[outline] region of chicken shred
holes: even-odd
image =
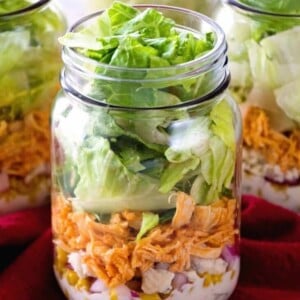
[[[300,169],[300,130],[296,129],[288,136],[274,130],[270,126],[268,117],[262,109],[257,107],[250,107],[246,113],[244,120],[244,145],[258,151],[261,153],[268,163],[275,165],[279,165],[283,172],[293,168]]]

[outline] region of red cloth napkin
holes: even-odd
[[[300,284],[299,280],[300,266],[300,216],[294,213],[252,196],[244,196],[242,203],[241,273],[237,288],[230,300],[300,300]],[[0,299],[11,300],[65,300],[55,281],[52,270],[52,255],[49,206],[16,213],[0,217]]]

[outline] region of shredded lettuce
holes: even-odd
[[[176,76],[179,71],[175,69],[156,72],[151,72],[151,68],[161,68],[184,63],[192,60],[205,54],[214,47],[215,39],[211,32],[198,37],[193,33],[176,28],[174,20],[166,17],[160,12],[152,8],[141,11],[117,1],[94,21],[91,25],[77,32],[70,32],[59,39],[62,45],[74,48],[80,53],[98,62],[114,66],[130,68],[146,68],[150,71],[140,71],[135,72],[136,79],[158,79],[168,76]],[[199,86],[206,74],[195,78],[172,82],[161,80],[150,87],[138,81],[125,83],[107,79],[95,80],[89,95],[110,104],[137,107],[148,107],[173,105],[177,103],[197,97],[205,85]],[[103,66],[97,68],[97,72],[106,76],[125,78],[132,76],[132,72],[121,71],[117,72]],[[153,90],[153,86],[160,89]]]
[[[229,34],[229,51],[231,60],[230,67],[232,78],[231,85],[233,93],[238,102],[251,101],[246,97],[250,98],[264,96],[255,90],[264,90],[276,97],[275,107],[265,107],[265,99],[261,98],[257,99],[255,104],[269,111],[280,111],[282,117],[276,121],[272,120],[272,127],[279,129],[283,123],[283,119],[287,116],[291,119],[289,125],[293,122],[298,122],[298,115],[300,104],[297,98],[298,89],[294,89],[292,93],[287,87],[295,88],[295,82],[299,81],[300,75],[300,58],[299,54],[300,46],[300,18],[293,16],[280,16],[280,14],[300,14],[300,2],[296,0],[281,1],[275,0],[262,1],[256,0],[239,0],[244,4],[263,11],[273,12],[276,15],[258,14],[245,14],[242,18],[238,18],[232,33]],[[275,114],[270,114],[269,117],[274,119]],[[281,116],[278,112],[276,116]]]
[[[21,17],[17,18],[6,18],[0,21],[0,85],[0,120],[14,120],[20,118],[29,111],[44,104],[46,98],[47,100],[57,85],[59,72],[61,65],[59,54],[59,45],[56,43],[58,36],[64,32],[65,26],[63,19],[54,11],[50,7],[33,13],[25,14]],[[32,2],[21,1],[0,1],[0,13],[8,13],[27,6]]]

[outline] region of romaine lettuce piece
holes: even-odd
[[[170,163],[164,170],[161,176],[161,183],[159,189],[160,192],[165,193],[170,192],[178,182],[180,182],[188,172],[195,170],[198,166],[200,162],[200,161],[199,157],[193,156],[195,157],[192,157],[186,161],[178,163]]]
[[[152,213],[148,212],[144,212],[143,215],[141,227],[139,232],[136,238],[137,241],[141,239],[146,233],[159,224],[159,215],[157,214]]]
[[[300,43],[300,27],[296,27],[294,28],[263,39],[259,44],[254,41],[249,41],[247,42],[249,58],[252,75],[256,80],[267,87],[276,88],[294,80],[300,76],[300,59],[298,54],[297,56],[298,46]]]
[[[264,50],[266,55],[270,60],[278,62],[280,64],[289,64],[296,65],[298,71],[300,62],[299,48],[300,42],[300,25],[268,37],[260,41],[260,45]],[[296,76],[300,76],[298,72],[296,72]]]
[[[286,114],[289,117],[300,125],[300,80],[299,78],[279,88],[274,91],[276,100],[277,103],[280,107]]]
[[[0,55],[1,59],[0,70],[0,77],[14,68],[19,62],[23,55],[24,55],[30,44],[30,32],[27,30],[19,30],[21,31],[12,32],[6,31],[4,32],[0,32]]]
[[[215,136],[210,139],[209,145],[210,149],[201,158],[201,173],[195,180],[191,188],[191,194],[197,203],[204,204],[208,204],[218,199],[222,193],[224,188],[230,188],[232,180],[234,174],[235,162],[235,156],[233,151],[225,145],[223,141],[219,137]]]
[[[111,213],[126,210],[135,210],[152,211],[168,209],[174,207],[175,204],[168,201],[170,195],[159,192],[159,181],[140,173],[134,173],[128,170],[122,163],[119,157],[111,150],[109,141],[101,137],[92,137],[87,139],[85,144],[81,150],[77,160],[78,168],[79,180],[74,192],[77,198],[73,200],[74,206],[96,213]]]
[[[250,66],[248,60],[240,61],[235,61],[233,60],[229,62],[229,68],[231,72],[231,81],[230,83],[231,87],[242,87],[246,88],[249,87],[249,89],[252,85],[252,80]]]
[[[170,147],[166,150],[165,155],[170,162],[177,163],[183,162],[195,156],[201,157],[202,154],[206,152],[209,146],[209,140],[212,135],[210,128],[211,124],[211,119],[205,116],[198,116],[200,117],[191,118],[187,120],[182,120],[176,121],[172,123],[169,129],[170,135]]]
[[[210,113],[210,118],[212,121],[211,129],[213,133],[221,139],[228,148],[232,150],[235,149],[235,139],[234,122],[234,118],[232,110],[229,104],[226,100],[221,101],[215,105]]]

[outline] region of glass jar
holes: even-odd
[[[68,299],[192,299],[228,299],[237,282],[240,264],[239,253],[239,241],[241,120],[237,105],[227,92],[229,77],[227,67],[226,44],[224,34],[218,25],[208,18],[195,12],[177,8],[145,5],[137,7],[139,11],[154,9],[169,18],[180,20],[176,25],[176,30],[186,30],[198,36],[209,35],[215,37],[212,49],[202,56],[191,61],[173,66],[152,68],[132,68],[100,63],[67,46],[63,47],[63,58],[65,65],[61,76],[62,90],[57,96],[52,115],[52,172],[53,176],[52,207],[52,217],[54,252],[54,268],[57,280]],[[78,32],[91,32],[88,28],[89,24],[101,24],[96,19],[104,13],[100,12],[80,20],[67,35]]]
[[[209,16],[213,16],[213,15],[219,6],[220,0],[177,0],[148,0],[147,3],[150,4],[154,4],[167,5],[181,7],[189,9],[200,12]],[[95,0],[89,0],[85,2],[90,12],[101,9],[105,9],[109,7],[113,2],[113,0],[101,0],[103,1]],[[143,0],[120,0],[124,2],[132,5],[137,4],[142,4],[146,2]]]
[[[114,1],[112,0],[84,0],[86,1],[78,0],[52,0],[55,2],[66,12],[66,16],[69,24],[73,24],[79,18],[83,16],[94,12],[100,10],[108,8]],[[176,6],[185,8],[197,11],[202,13],[208,16],[213,17],[218,10],[221,5],[221,0],[163,0],[158,1],[156,0],[149,0],[145,1],[139,0],[120,0],[123,2],[131,5],[136,4],[142,4],[146,2],[149,4],[155,4]]]
[[[57,39],[65,31],[65,21],[60,12],[48,1],[14,1],[9,0],[0,2],[0,130],[0,214],[6,213],[27,207],[40,205],[50,201],[50,133],[49,114],[51,102],[59,88],[59,72],[61,67],[60,48]]]
[[[252,6],[248,5],[249,0],[239,1],[225,1],[228,5],[219,13],[217,20],[224,28],[227,35],[229,47],[229,64],[232,77],[231,84],[231,89],[242,110],[244,119],[243,160],[242,192],[253,194],[290,209],[300,211],[300,115],[300,58],[299,54],[300,44],[300,2],[295,3],[290,7],[289,1],[284,2],[282,8],[276,4],[252,1]]]

